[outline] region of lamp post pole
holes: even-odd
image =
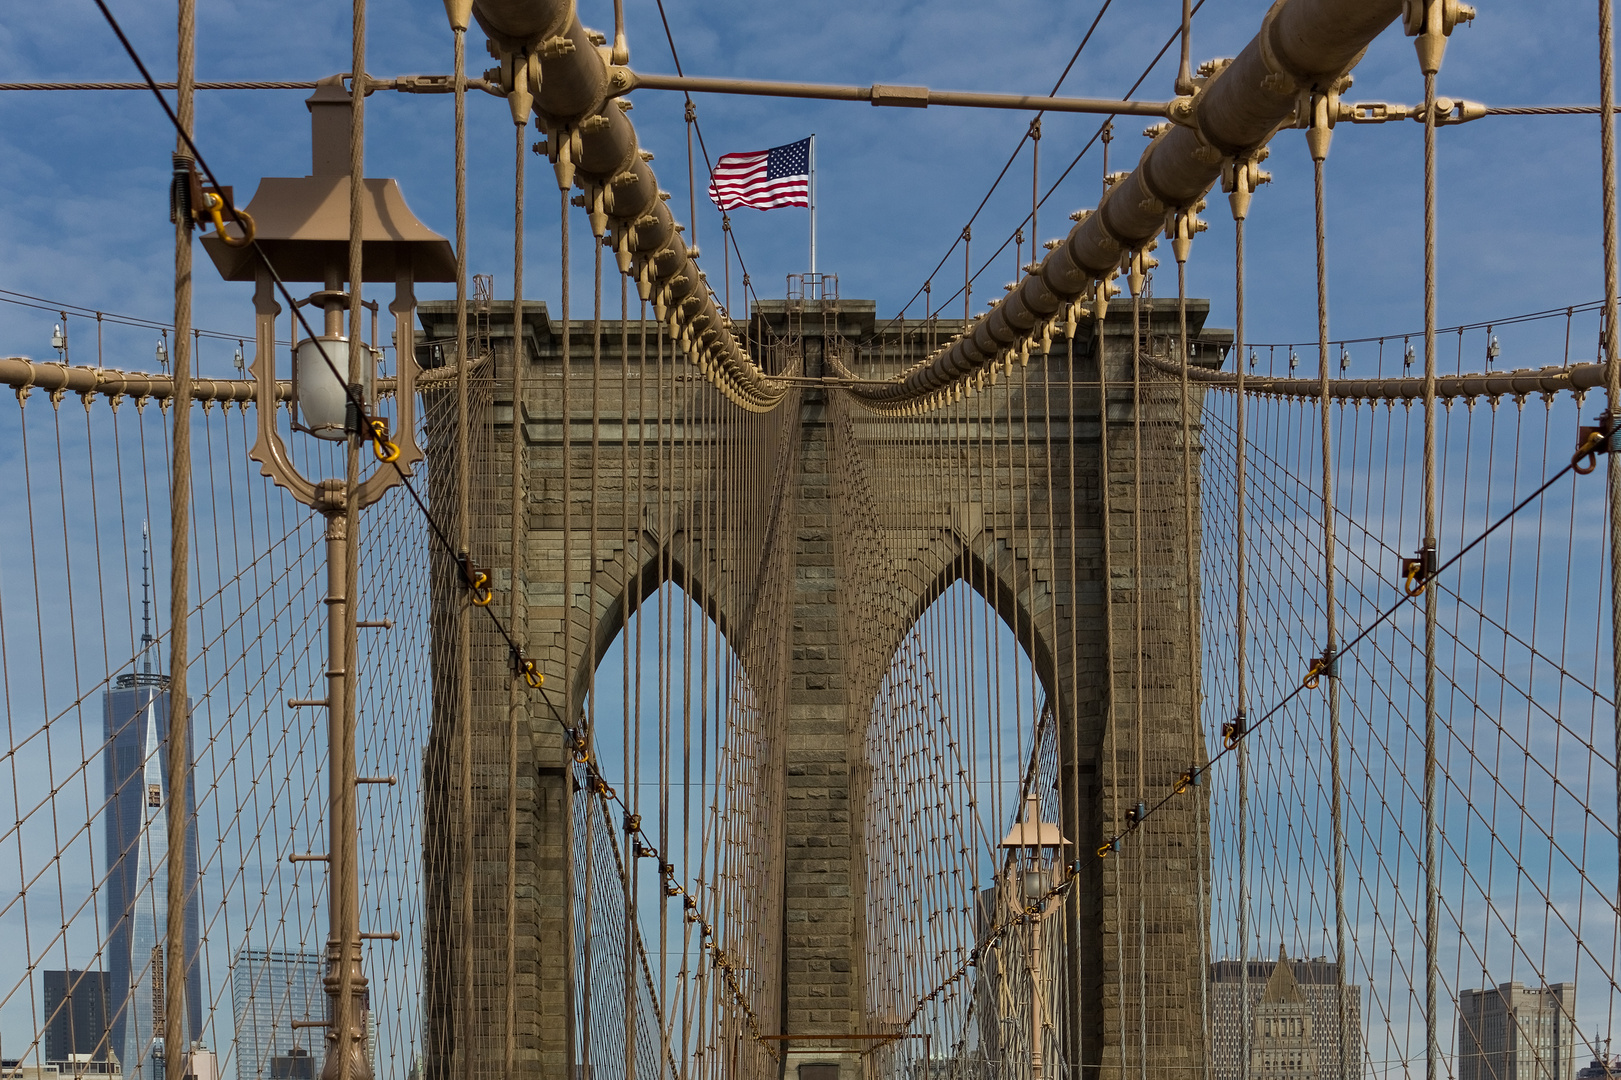
[[[329,1005],[321,1080],[373,1080],[366,1040],[359,901],[356,742],[358,515],[409,476],[424,454],[417,442],[413,319],[416,281],[453,281],[455,260],[448,243],[412,216],[395,181],[357,176],[364,74],[347,90],[342,75],[322,79],[308,101],[312,135],[311,175],[264,179],[245,213],[260,223],[254,250],[208,235],[201,242],[225,280],[254,282],[255,342],[252,368],[258,433],[249,454],[267,477],[325,520],[327,635],[326,699],[329,744],[328,937],[325,984]],[[282,403],[276,369],[276,319],[282,312],[270,263],[284,282],[320,282],[324,287],[299,304],[322,309],[322,330],[298,342],[292,376],[294,429],[344,446],[345,478],[312,481],[297,471],[279,425]],[[392,418],[385,417],[374,407],[379,346],[374,312],[371,343],[362,343],[361,283],[393,281],[395,363]],[[365,420],[384,422],[374,447],[383,463],[361,477],[361,455],[374,441]],[[341,197],[350,204],[346,222],[327,208]],[[333,258],[338,245],[347,245],[347,265]]]
[[[1032,926],[1030,938],[1031,942],[1029,964],[1031,976],[1031,1080],[1042,1080],[1043,1067],[1042,1050],[1041,987],[1040,943],[1042,916],[1040,896],[1035,899],[1034,913],[1027,912]],[[1031,851],[1031,869],[1036,870],[1040,860],[1039,848]]]
[[[327,694],[329,757],[329,930],[324,987],[329,999],[326,1055],[321,1071],[322,1080],[371,1080],[373,1073],[366,1045],[363,1005],[368,983],[363,973],[359,924],[358,841],[353,669],[358,658],[350,600],[350,568],[354,563],[356,538],[350,528],[353,487],[349,481],[326,480],[317,486],[318,507],[325,518],[327,635],[328,639]]]
[[[1041,923],[1045,908],[1045,897],[1052,885],[1052,869],[1045,852],[1050,849],[1060,857],[1071,842],[1064,838],[1059,825],[1041,820],[1040,799],[1033,794],[1026,797],[1024,819],[1016,823],[1000,846],[1009,853],[1012,899],[1031,923],[1030,948],[1028,963],[1030,978],[1030,1050],[1031,1080],[1043,1080],[1041,988]]]

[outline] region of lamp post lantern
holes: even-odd
[[[325,989],[329,999],[323,1080],[372,1080],[362,1007],[366,990],[360,950],[355,734],[356,616],[351,600],[358,539],[349,525],[357,512],[403,481],[423,455],[415,433],[414,283],[455,281],[455,262],[449,242],[423,225],[409,210],[394,179],[364,179],[360,202],[361,282],[346,281],[352,227],[349,163],[352,99],[340,75],[323,79],[306,103],[312,116],[312,175],[263,179],[245,212],[255,221],[257,244],[235,247],[210,234],[201,241],[225,280],[255,282],[255,344],[252,365],[258,434],[249,455],[272,481],[325,518],[328,654],[326,677],[329,747],[329,930]],[[293,428],[316,438],[348,443],[350,466],[346,478],[312,480],[297,472],[277,422],[283,387],[276,378],[276,319],[280,312],[270,265],[283,282],[321,282],[321,289],[296,304],[321,311],[320,334],[300,338],[294,317],[295,352],[291,378]],[[357,317],[345,328],[343,314],[361,309],[349,294],[364,282],[393,282],[396,354],[392,440],[399,452],[360,480],[354,455],[372,436],[350,396],[349,383],[354,380],[366,416],[375,418],[378,348],[375,305],[369,344]],[[351,357],[358,353],[358,380]]]
[[[1032,793],[1026,800],[1024,819],[1015,824],[1000,846],[1011,855],[1008,861],[1008,883],[1011,899],[1030,920],[1031,930],[1028,962],[1031,984],[1030,1050],[1031,1080],[1042,1080],[1043,1069],[1042,1050],[1043,1009],[1041,999],[1041,923],[1046,911],[1046,897],[1056,883],[1055,876],[1062,864],[1063,849],[1070,846],[1057,824],[1041,820],[1040,797]]]

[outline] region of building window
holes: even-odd
[[[147,806],[150,808],[160,808],[162,804],[162,793],[160,784],[149,784],[147,787]]]

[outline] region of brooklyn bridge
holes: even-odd
[[[0,104],[106,93],[144,102],[165,171],[174,244],[173,312],[149,319],[9,287],[0,300],[51,326],[52,360],[26,339],[0,340],[0,473],[0,671],[15,825],[0,828],[0,1077],[655,1080],[1578,1080],[1621,1077],[1608,1043],[1621,1004],[1617,645],[1621,472],[1610,419],[1621,396],[1611,0],[1572,46],[1598,55],[1597,105],[1503,106],[1445,96],[1438,83],[1453,32],[1478,16],[1456,0],[1289,0],[1211,16],[1187,0],[1142,81],[1123,97],[810,83],[685,74],[670,26],[560,0],[451,0],[416,17],[451,74],[367,75],[368,0],[352,0],[349,71],[308,82],[199,81],[195,0],[178,0],[173,67],[100,0],[93,17],[126,81],[0,83]],[[973,218],[904,304],[841,295],[839,273],[815,270],[815,147],[791,201],[809,210],[812,268],[770,286],[751,275],[728,206],[704,254],[693,236],[713,165],[693,103],[720,96],[996,113],[1021,138],[991,193],[1016,208],[1006,238]],[[1596,192],[1591,299],[1441,326],[1440,222],[1452,205],[1437,168],[1461,125],[1583,124],[1566,161],[1588,161],[1550,183]],[[1395,234],[1422,287],[1421,318],[1331,333],[1335,130],[1386,123],[1423,140],[1400,190],[1421,225]],[[307,175],[227,175],[228,129],[196,124],[198,98],[228,89],[262,96],[309,127]],[[1282,193],[1263,164],[1284,149],[1311,165],[1287,234],[1316,274],[1296,284],[1246,248],[1246,224]],[[367,167],[387,125],[443,100],[445,189]],[[1351,99],[1352,76],[1376,43],[1408,37],[1415,105]],[[629,106],[661,95],[685,102],[686,160],[654,161]],[[1307,341],[1248,332],[1257,294],[1297,287],[1316,299]],[[511,271],[469,265],[469,227],[510,233]],[[1206,20],[1243,28],[1234,56],[1199,62],[1192,49]],[[1102,180],[1085,206],[1054,175],[1071,154]],[[102,345],[127,329],[158,341],[151,362]],[[1059,116],[1097,125],[1090,143],[1042,128]],[[630,64],[667,39],[676,75]],[[504,171],[511,205],[491,206],[477,182]],[[1189,293],[1201,260],[1222,292]]]

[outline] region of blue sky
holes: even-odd
[[[169,319],[171,239],[165,204],[172,137],[156,104],[143,93],[0,93],[0,290],[161,322]],[[710,155],[818,136],[821,269],[839,274],[843,296],[875,299],[885,315],[905,304],[957,235],[1026,128],[1024,114],[960,110],[875,110],[863,104],[701,97],[698,114]],[[664,0],[686,71],[697,74],[1039,93],[1049,90],[1097,8],[1049,1],[868,4],[834,0],[817,7]],[[1596,118],[1488,118],[1441,133],[1441,324],[1475,322],[1588,301],[1600,295]],[[1329,164],[1332,321],[1336,336],[1402,335],[1421,328],[1421,128],[1405,123],[1340,129]],[[1440,91],[1492,104],[1588,103],[1597,100],[1593,9],[1563,1],[1489,9],[1453,39]],[[1311,340],[1315,331],[1310,166],[1300,134],[1285,131],[1267,165],[1276,180],[1257,196],[1249,223],[1249,338],[1263,342]],[[348,9],[333,2],[206,1],[199,6],[200,79],[313,79],[348,67]],[[197,139],[220,178],[246,197],[260,177],[308,171],[308,122],[300,91],[201,93]],[[445,236],[453,234],[450,99],[378,93],[368,108],[368,175],[397,177],[416,214]],[[63,0],[48,19],[13,9],[0,12],[0,57],[8,80],[129,80],[135,74],[89,0]],[[511,128],[505,104],[477,93],[469,98],[469,270],[495,274],[497,296],[511,295]],[[1180,6],[1168,0],[1133,0],[1112,5],[1063,89],[1074,95],[1119,96],[1169,37]],[[437,0],[372,0],[369,63],[374,76],[449,71],[451,41]],[[733,222],[758,294],[779,296],[784,276],[805,269],[805,211],[735,212]],[[641,92],[632,116],[680,219],[687,215],[687,167],[680,95]],[[557,191],[543,163],[531,157],[527,296],[557,304]],[[1212,297],[1214,324],[1232,325],[1231,221],[1218,195],[1190,266],[1190,293]],[[1392,29],[1369,49],[1349,99],[1417,102],[1422,91],[1411,44]],[[1267,5],[1259,0],[1209,0],[1194,24],[1194,60],[1234,53],[1254,32]],[[1026,213],[1030,181],[1027,150],[975,225],[976,267]],[[234,334],[249,329],[248,288],[219,282],[199,256],[196,324]],[[174,35],[168,6],[119,2],[113,7],[159,76],[172,73]],[[47,358],[54,315],[0,298],[0,354]],[[1042,209],[1042,239],[1064,232],[1069,210],[1094,205],[1103,161],[1095,147]],[[1502,366],[1534,366],[1562,359],[1566,324],[1556,319],[1503,331]],[[1041,149],[1044,190],[1098,127],[1096,118],[1048,117]],[[655,5],[627,0],[633,67],[674,70]],[[102,356],[112,366],[151,369],[156,330],[106,326]],[[719,218],[700,198],[696,230],[711,282],[721,288]],[[1110,168],[1128,168],[1142,147],[1141,122],[1121,121]],[[575,310],[589,302],[588,249],[576,214]],[[976,309],[1014,275],[1011,251],[975,285]],[[204,342],[198,370],[228,376],[233,342]],[[1169,97],[1175,49],[1147,79],[1139,97]],[[73,360],[93,363],[94,324],[72,319]],[[1591,357],[1597,321],[1588,315],[1574,323],[1572,358]],[[609,3],[592,0],[581,11],[588,25],[611,26]],[[940,296],[960,285],[960,251],[938,278]],[[1356,346],[1353,371],[1372,371],[1376,350]],[[469,69],[487,66],[478,35],[470,38]],[[15,458],[15,438],[3,431],[0,450]],[[424,299],[451,295],[437,285],[420,290]],[[1484,347],[1478,331],[1463,346]]]
[[[0,287],[97,309],[167,319],[170,253],[165,198],[170,137],[155,103],[141,93],[77,92],[0,95],[0,234],[8,237]],[[956,109],[876,110],[866,105],[709,96],[699,100],[699,119],[711,155],[818,135],[821,269],[839,274],[844,296],[874,298],[887,313],[906,301],[950,245],[1026,128],[1025,114]],[[735,2],[665,4],[688,73],[1043,93],[1051,87],[1097,8],[1048,2],[871,5],[837,0],[814,9]],[[1441,135],[1441,318],[1443,325],[1567,305],[1600,294],[1595,118],[1487,118]],[[1402,333],[1420,327],[1420,127],[1406,123],[1340,129],[1329,164],[1333,323],[1336,334]],[[1490,10],[1454,36],[1440,91],[1497,105],[1596,101],[1594,16],[1589,6],[1561,2]],[[348,68],[346,5],[242,1],[199,6],[199,78],[310,79]],[[1299,340],[1313,337],[1310,165],[1300,134],[1283,133],[1267,166],[1277,179],[1257,197],[1249,228],[1252,340]],[[302,175],[307,169],[307,122],[299,91],[200,94],[197,138],[217,171],[246,195],[262,175]],[[448,98],[378,93],[368,109],[368,173],[398,177],[417,215],[447,236],[452,233],[451,105]],[[0,51],[9,80],[129,79],[135,75],[88,0],[67,0],[47,20],[0,16]],[[511,294],[511,127],[504,104],[481,93],[470,100],[470,269],[495,274],[497,295]],[[1166,0],[1113,5],[1063,88],[1074,95],[1117,96],[1133,82],[1174,29],[1178,5]],[[440,3],[373,0],[368,64],[377,76],[450,70],[450,45]],[[733,215],[743,254],[760,296],[779,295],[784,275],[805,269],[806,212],[794,209]],[[686,154],[680,95],[642,91],[633,118],[674,206],[686,217]],[[1231,221],[1222,202],[1214,199],[1190,267],[1190,292],[1213,297],[1215,322],[1231,325]],[[1370,48],[1350,98],[1414,103],[1421,89],[1411,44],[1392,29]],[[544,167],[531,167],[528,295],[556,302],[556,192]],[[1194,59],[1233,54],[1255,31],[1266,5],[1255,0],[1209,0],[1194,22]],[[1010,233],[1029,203],[1028,151],[975,225],[976,263]],[[173,72],[173,26],[164,5],[113,6],[156,72]],[[205,261],[199,275],[197,325],[239,332],[247,327],[247,287],[217,283]],[[1042,237],[1058,236],[1070,210],[1094,204],[1102,163],[1095,147],[1043,210]],[[673,70],[655,6],[630,0],[627,14],[634,67]],[[1041,151],[1045,187],[1098,126],[1094,118],[1048,116]],[[47,357],[52,314],[0,307],[2,351]],[[153,334],[107,332],[108,362],[134,367],[150,361]],[[697,232],[712,283],[721,284],[718,216],[700,201]],[[1111,167],[1129,166],[1141,149],[1140,123],[1120,122]],[[976,286],[976,306],[1014,276],[1011,251]],[[1176,56],[1173,48],[1138,96],[1168,97]],[[1506,337],[1503,363],[1535,362],[1538,337]],[[608,3],[582,5],[587,24],[612,25]],[[578,244],[577,300],[590,296],[584,243]],[[202,370],[229,363],[230,348],[203,349]],[[468,63],[475,73],[488,63],[474,33]],[[960,285],[959,252],[941,275]],[[80,327],[73,341],[81,358],[91,336]]]

